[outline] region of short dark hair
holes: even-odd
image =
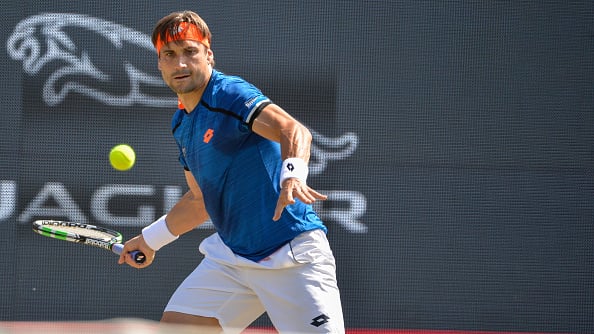
[[[164,17],[158,22],[153,30],[151,38],[153,45],[156,45],[158,40],[164,41],[167,40],[167,36],[174,36],[178,30],[181,23],[186,22],[195,25],[202,34],[206,38],[210,44],[212,36],[210,31],[205,21],[196,13],[192,11],[182,11],[178,12],[174,12]]]

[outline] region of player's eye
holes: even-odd
[[[168,59],[172,58],[174,55],[175,54],[171,51],[164,51],[162,54],[162,56]]]
[[[196,48],[189,48],[185,49],[186,56],[187,55],[196,55],[194,54],[198,53],[198,49]]]

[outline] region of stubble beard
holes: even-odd
[[[195,83],[190,83],[192,84],[188,84],[180,86],[176,86],[170,85],[170,87],[175,93],[179,95],[184,94],[191,93],[198,90],[198,85]]]

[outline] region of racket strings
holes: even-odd
[[[103,231],[77,226],[59,226],[54,228],[54,229],[62,231],[68,233],[72,234],[76,234],[83,237],[96,239],[108,241],[117,237],[118,236]]]
[[[91,239],[100,240],[106,242],[120,242],[122,237],[120,233],[115,231],[91,225],[61,221],[36,221],[33,226],[37,226],[37,231],[42,234],[52,237],[69,240],[71,241],[83,239]]]

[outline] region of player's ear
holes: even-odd
[[[207,62],[211,64],[213,64],[214,56],[214,54],[212,50],[211,49],[207,49]]]

